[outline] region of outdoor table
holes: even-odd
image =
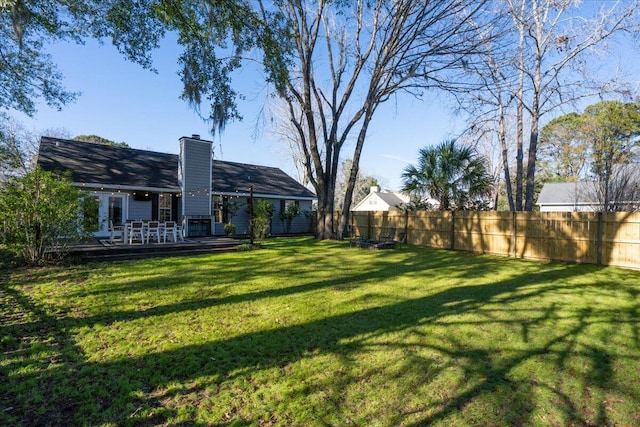
[[[171,233],[172,240],[175,242],[180,238],[182,240],[181,236],[178,235],[179,229],[174,221],[174,226],[167,229],[166,222],[159,222],[159,235],[161,236],[163,243],[166,243],[168,233]],[[129,234],[131,230],[131,224],[134,222],[140,222],[138,221],[128,221],[123,224],[123,244],[129,244]],[[148,233],[149,222],[153,221],[142,221],[143,225],[143,234],[145,239],[148,239],[147,233]],[[146,240],[146,243],[150,243],[150,240]],[[160,240],[157,241],[160,243]]]

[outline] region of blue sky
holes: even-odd
[[[28,128],[40,132],[47,129],[64,128],[73,136],[84,134],[94,134],[119,142],[124,141],[132,147],[177,154],[179,137],[198,134],[207,139],[212,139],[209,128],[187,104],[179,98],[182,83],[177,75],[179,48],[166,41],[154,57],[155,74],[127,61],[108,43],[101,45],[95,41],[88,41],[86,45],[62,44],[51,47],[50,51],[57,66],[64,75],[67,89],[82,92],[78,99],[59,112],[42,104],[33,118],[18,114],[13,115]],[[449,113],[433,93],[426,96],[429,101],[421,101],[409,96],[393,99],[379,109],[370,127],[361,162],[361,170],[378,178],[386,189],[399,189],[400,175],[407,164],[414,162],[419,148],[440,142],[456,129]],[[247,68],[236,77],[235,86],[247,98],[238,105],[244,121],[230,123],[223,133],[213,138],[216,147],[215,158],[278,167],[295,177],[295,170],[287,149],[282,143],[272,140],[265,126],[255,126],[261,120],[260,112],[264,107],[264,85],[261,74]],[[345,147],[346,158],[351,157],[353,147]]]

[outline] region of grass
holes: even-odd
[[[300,238],[268,240],[263,250],[192,257],[180,257],[72,267],[10,271],[0,279],[0,425],[180,425],[225,426],[258,425],[457,426],[640,425],[640,272],[594,266],[532,262],[407,246],[387,251],[357,250],[345,244]]]

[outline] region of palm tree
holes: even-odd
[[[491,183],[491,179],[483,159],[469,146],[457,146],[455,140],[448,140],[435,147],[424,147],[419,152],[418,165],[410,165],[405,168],[402,175],[403,185],[402,191],[410,196],[422,200],[429,197],[439,200],[439,210],[463,209],[467,208],[480,197],[487,195]]]

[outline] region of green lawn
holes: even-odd
[[[406,246],[394,250],[371,251],[348,248],[348,244],[299,238],[267,241],[264,250],[257,251],[6,272],[0,277],[0,425],[223,425],[490,426],[515,425],[640,426],[640,272],[586,265],[533,262]]]

